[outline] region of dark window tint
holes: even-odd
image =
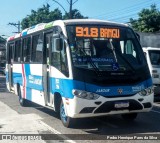
[[[160,51],[158,50],[149,50],[149,54],[151,63],[153,65],[160,65]]]
[[[14,47],[14,43],[10,43],[7,48],[7,61],[9,64],[13,62],[13,55]]]
[[[42,63],[43,55],[43,34],[38,34],[40,35],[33,36],[33,41],[32,52],[31,56],[32,55],[31,61],[34,62]]]
[[[15,42],[15,46],[14,57],[14,61],[16,62],[20,62],[21,48],[21,40],[19,40]]]
[[[23,48],[22,46],[23,50],[22,55],[24,63],[25,62],[30,62],[30,58],[31,58],[30,54],[31,42],[31,38],[29,37],[24,39],[23,40]]]

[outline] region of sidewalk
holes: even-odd
[[[43,123],[42,125],[41,117],[35,114],[19,114],[15,111],[10,108],[6,105],[4,103],[0,102],[0,134],[37,134],[44,132],[49,132],[49,131],[46,126],[45,127]],[[10,143],[8,142],[14,143],[18,143],[22,142],[25,143],[32,142],[36,142],[45,143],[45,141],[41,140],[21,140],[0,140],[0,143],[3,142]],[[2,139],[2,136],[0,135],[0,139]]]

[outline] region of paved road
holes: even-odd
[[[141,136],[141,134],[145,134],[148,138],[150,136],[146,134],[151,134],[155,137],[156,136],[152,134],[156,134],[160,136],[160,104],[158,103],[154,104],[156,105],[151,112],[147,113],[141,113],[134,122],[130,123],[125,121],[118,115],[103,117],[96,118],[78,119],[76,124],[74,128],[68,129],[64,127],[63,126],[57,115],[52,110],[44,108],[35,104],[30,104],[30,106],[28,107],[21,107],[18,102],[18,97],[12,93],[8,93],[5,89],[4,82],[6,80],[1,77],[0,80],[0,84],[1,84],[3,88],[1,88],[0,93],[0,102],[7,106],[18,114],[20,115],[24,115],[25,117],[24,118],[28,121],[28,125],[31,124],[30,115],[36,115],[40,118],[34,120],[37,120],[44,125],[47,129],[48,130],[39,130],[38,134],[45,133],[51,133],[62,134],[62,138],[67,136],[71,139],[76,139],[74,138],[78,137],[85,142],[121,142],[128,142],[128,140],[117,140],[116,138],[117,136],[126,137],[133,137],[136,135]],[[92,136],[93,139],[99,139],[99,135],[103,135],[103,138],[111,138],[116,140],[104,140],[98,141],[90,140]],[[156,142],[160,142],[157,140],[132,140],[129,142],[151,142],[149,141]],[[83,142],[78,140],[74,141],[70,140],[69,142]],[[3,130],[3,126],[1,126],[0,129],[2,128]],[[74,136],[67,135],[70,134]],[[52,142],[50,141],[45,141],[48,142]],[[154,139],[156,138],[151,138]]]

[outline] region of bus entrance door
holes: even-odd
[[[45,105],[50,106],[52,106],[53,102],[53,98],[52,100],[53,96],[52,98],[51,93],[50,89],[51,90],[50,86],[51,86],[50,70],[51,66],[50,65],[50,48],[52,45],[52,37],[53,33],[47,33],[46,35],[45,33],[44,46],[45,50],[44,51],[45,59],[44,57],[45,64],[43,64],[43,75],[44,81],[43,79],[44,83],[43,81],[44,86],[43,84],[44,89]]]

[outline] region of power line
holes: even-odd
[[[106,15],[113,14],[113,13],[116,13],[120,11],[124,11],[124,9],[129,9],[129,8],[132,8],[138,5],[130,6],[129,7],[125,7],[126,8],[118,9],[118,10],[112,11],[113,10],[113,8],[112,9],[110,9],[111,11],[106,13],[106,12],[102,14],[99,15],[97,15],[93,17],[101,17]],[[138,4],[139,5],[139,4]]]
[[[137,13],[131,13],[133,14],[129,13],[128,14],[120,17],[115,17],[110,19],[111,21],[120,20],[128,20],[130,18],[136,17],[137,18],[138,17]]]
[[[123,13],[127,14],[125,13],[130,14],[133,12],[137,14],[139,11],[139,9],[133,9],[129,10],[123,11],[122,12],[118,14],[111,15],[108,17],[112,17],[112,19],[114,15],[115,17],[118,16],[118,18],[120,14],[125,14]],[[149,4],[144,6],[146,7],[144,8],[148,8],[147,7],[152,5]],[[159,5],[160,3],[160,2],[158,3]]]
[[[18,30],[18,32],[12,32],[15,33],[20,33],[20,21],[17,22],[19,23],[10,23],[9,21],[8,25],[10,25],[15,26]]]
[[[56,0],[51,0],[54,2],[58,4],[65,12],[66,14],[70,13],[69,14],[70,19],[72,19],[72,8],[75,3],[79,1],[77,0],[65,0],[68,2],[69,6],[69,11],[68,13],[67,11],[63,6],[61,3]]]
[[[113,19],[113,16],[117,15],[115,16],[122,14],[127,13],[127,14],[134,11],[139,10],[139,8],[143,7],[142,6],[146,8],[146,7],[151,5],[152,4],[154,3],[150,1],[149,0],[146,4],[146,1],[144,5],[144,2],[141,2],[135,5],[131,6],[121,9],[119,9],[115,11],[110,12],[95,16],[93,17],[98,17],[98,18],[106,16],[108,17],[112,17]],[[157,4],[159,4],[159,0],[153,2],[157,2]]]

